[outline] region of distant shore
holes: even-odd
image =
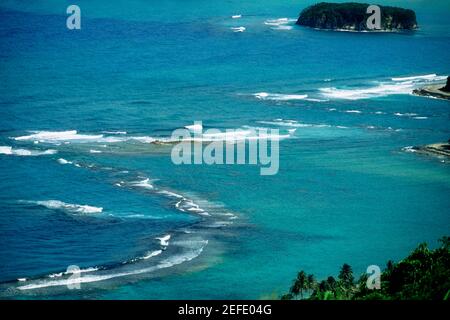
[[[422,96],[435,98],[440,99],[450,100],[450,92],[443,91],[442,89],[442,85],[432,85],[421,88],[413,90],[413,94],[418,96]]]
[[[448,143],[437,143],[421,146],[413,147],[409,149],[414,151],[418,153],[436,156],[443,156],[450,157],[450,142],[446,142]]]

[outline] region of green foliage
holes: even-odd
[[[342,266],[338,276],[338,280],[331,276],[317,283],[313,275],[308,275],[303,271],[299,272],[289,294],[282,296],[283,299],[298,299],[298,295],[302,299],[305,292],[309,293],[309,299],[314,300],[450,300],[450,237],[444,237],[440,240],[441,246],[431,251],[425,243],[421,244],[404,259],[396,263],[388,261],[386,267],[381,276],[381,290],[368,289],[366,283],[368,278],[367,274],[362,274],[356,282],[350,265],[346,264]]]
[[[292,300],[294,298],[293,294],[289,293],[287,294],[285,294],[281,296],[281,300]]]
[[[290,300],[296,298],[300,295],[300,299],[303,299],[303,296],[305,292],[309,293],[310,294],[316,289],[317,285],[315,278],[313,274],[307,275],[303,270],[298,273],[297,277],[294,281],[292,287],[291,285],[290,291],[288,295],[283,295],[282,298]]]
[[[342,267],[340,272],[338,278],[341,282],[342,286],[343,286],[346,288],[351,288],[353,285],[354,280],[353,273],[351,266],[347,264],[344,264]]]

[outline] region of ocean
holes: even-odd
[[[364,33],[320,31],[294,25],[300,11],[314,1],[138,1],[76,1],[81,10],[81,30],[66,29],[66,7],[72,3],[57,1],[0,1],[0,298],[14,299],[273,299],[288,291],[297,271],[304,270],[321,278],[336,274],[343,263],[351,264],[356,276],[365,273],[369,264],[383,267],[389,259],[398,261],[423,241],[435,246],[438,239],[450,232],[450,169],[448,159],[417,154],[407,147],[446,141],[450,138],[450,106],[448,101],[412,96],[410,91],[426,84],[443,83],[450,72],[449,4],[445,1],[380,1],[384,3],[415,9],[420,29],[414,32],[392,33]],[[171,160],[171,144],[167,144],[174,130],[190,125],[201,120],[204,128],[231,129],[267,128],[280,130],[279,169],[276,175],[261,176],[259,165],[175,165]]]

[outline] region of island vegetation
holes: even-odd
[[[381,274],[380,289],[369,289],[366,284],[368,277],[367,273],[362,275],[356,281],[350,265],[344,263],[337,278],[330,276],[326,279],[318,281],[315,276],[304,271],[299,272],[288,293],[282,296],[283,300],[305,299],[312,300],[450,300],[450,237],[443,237],[440,241],[440,246],[432,251],[425,243],[419,245],[410,255],[397,263],[389,260],[385,269]]]
[[[367,9],[370,5],[369,4],[348,2],[349,3],[329,3],[324,2],[308,7],[302,11],[297,21],[298,25],[306,26],[319,29],[355,31],[374,31],[367,28],[367,19],[372,15],[367,13]],[[413,30],[418,28],[415,11],[396,7],[384,6],[379,6],[381,10],[381,28],[377,31],[388,31]]]

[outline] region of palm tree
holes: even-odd
[[[294,296],[298,296],[299,293],[301,297],[302,300],[303,298],[303,290],[307,289],[307,277],[305,272],[304,271],[300,271],[298,274],[296,279],[290,291]]]
[[[294,282],[290,289],[290,293],[292,297],[297,297],[300,292],[300,287],[297,280],[294,280]]]
[[[345,288],[347,288],[347,289],[352,287],[354,281],[353,272],[351,266],[345,263],[342,267],[338,277],[342,283]]]
[[[448,250],[450,247],[450,237],[446,236],[445,236],[441,238],[440,237],[439,241],[442,245],[442,248]],[[450,144],[450,140],[449,138],[449,142]]]
[[[331,289],[331,288],[328,282],[324,280],[323,280],[319,283],[318,287],[318,291],[324,293],[322,292],[330,291]]]
[[[334,294],[336,290],[336,281],[334,277],[333,276],[329,276],[326,281],[330,291],[332,291]]]
[[[391,260],[389,260],[386,265],[386,271],[390,273],[394,269],[394,265],[395,265],[393,261]]]
[[[311,292],[316,289],[317,284],[315,278],[313,274],[311,274],[307,276],[306,285],[307,289]]]

